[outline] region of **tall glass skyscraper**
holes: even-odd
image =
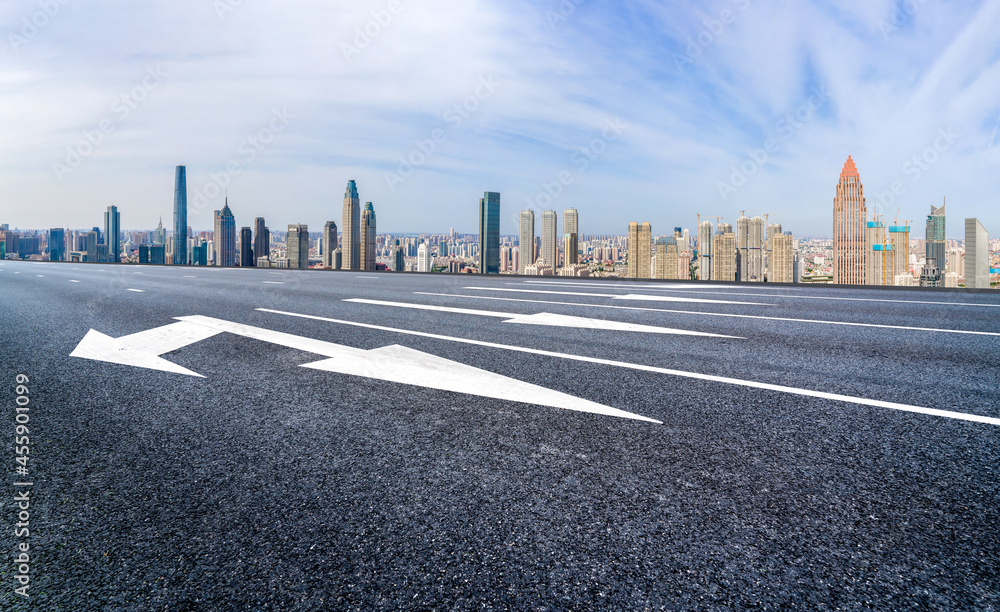
[[[262,257],[270,258],[270,234],[269,230],[266,226],[264,218],[256,217],[254,225],[254,255],[256,260]]]
[[[485,192],[484,197],[480,199],[479,232],[479,273],[484,274],[499,274],[500,268],[500,194],[496,192]]]
[[[110,205],[104,215],[105,239],[107,246],[107,261],[111,263],[121,263],[120,222],[120,215],[116,206]]]
[[[567,266],[579,263],[578,252],[578,240],[579,236],[578,229],[578,213],[577,209],[565,209],[563,225],[564,227],[564,262]]]
[[[938,268],[944,270],[946,266],[945,221],[945,203],[940,207],[931,207],[931,212],[926,221],[926,239],[925,256],[927,260],[934,258]]]
[[[360,257],[360,270],[373,271],[376,269],[376,217],[372,202],[367,202],[361,214],[360,225],[360,243],[359,247]]]
[[[173,237],[173,252],[172,261],[174,265],[185,265],[189,263],[187,259],[187,199],[186,166],[177,166],[175,174],[174,218]]]
[[[255,267],[256,264],[253,250],[252,229],[249,227],[242,227],[240,231],[240,267]]]
[[[66,259],[65,240],[65,230],[61,228],[54,228],[49,230],[49,238],[48,243],[49,257],[50,261],[63,261]]]
[[[232,267],[236,265],[236,228],[234,215],[229,207],[227,197],[224,207],[217,216],[215,232],[213,240],[215,252],[215,266]]]

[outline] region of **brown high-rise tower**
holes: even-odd
[[[867,214],[866,203],[860,178],[853,159],[849,156],[842,171],[837,187],[837,194],[834,200],[833,233],[833,284],[865,285],[866,260],[868,253],[866,229]]]

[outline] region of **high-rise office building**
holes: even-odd
[[[699,279],[704,280],[713,280],[712,270],[713,250],[714,235],[713,234],[713,224],[709,221],[702,221],[698,227],[698,265]]]
[[[264,218],[256,217],[254,224],[254,249],[255,258],[259,260],[262,257],[270,259],[270,232],[266,225]]]
[[[240,267],[255,267],[256,263],[255,254],[253,250],[253,242],[252,229],[249,227],[242,227],[240,230]]]
[[[213,241],[213,246],[215,253],[215,266],[232,267],[236,265],[236,228],[234,215],[228,205],[227,197],[223,208],[215,218],[215,231]]]
[[[926,269],[937,269],[938,274],[943,274],[947,266],[945,239],[944,235],[945,229],[944,221],[945,203],[938,207],[931,206],[931,214],[927,215],[927,229],[924,256]],[[920,286],[943,287],[943,280],[937,279],[935,274],[921,274]]]
[[[557,224],[558,217],[556,211],[550,211],[542,212],[541,240],[542,244],[541,254],[541,258],[555,270],[559,267],[558,233]]]
[[[652,236],[651,227],[648,222],[639,223],[631,222],[628,229],[629,251],[628,278],[651,278],[651,246]]]
[[[866,262],[869,249],[866,238],[867,208],[860,177],[853,159],[849,156],[841,172],[834,201],[833,232],[833,284],[864,285],[865,281]]]
[[[323,266],[326,267],[336,269],[335,264],[335,253],[338,246],[338,229],[336,223],[332,221],[328,221],[324,226],[322,238],[323,246]]]
[[[396,238],[391,252],[392,256],[392,271],[399,272],[405,271],[405,263],[404,250],[400,240]]]
[[[376,268],[376,216],[373,207],[372,202],[367,202],[361,214],[360,223],[360,243],[359,247],[360,255],[360,269],[366,271],[374,271]]]
[[[360,247],[361,237],[360,214],[360,200],[355,180],[349,180],[346,189],[343,207],[341,232],[342,230],[342,268],[348,270],[359,270],[361,266],[361,252]]]
[[[422,243],[418,246],[417,253],[417,272],[432,272],[432,267],[433,257],[429,245],[426,243]]]
[[[307,269],[309,266],[309,241],[308,226],[303,224],[294,224],[288,226],[288,231],[286,240],[288,267],[294,269]]]
[[[153,244],[166,245],[166,231],[162,224],[162,217],[160,217],[158,225],[154,233]]]
[[[770,237],[769,242],[771,248],[770,263],[769,282],[794,283],[794,240],[791,234],[782,234],[778,233]]]
[[[495,192],[485,192],[484,197],[480,199],[479,214],[479,273],[484,274],[499,274],[500,270],[500,194]]]
[[[565,266],[574,265],[579,263],[578,245],[579,236],[578,219],[578,213],[577,209],[564,209],[564,216],[563,228],[564,236],[564,254]]]
[[[737,259],[736,236],[732,231],[732,225],[720,223],[713,241],[713,247],[712,280],[731,282],[737,280]]]
[[[66,261],[65,238],[65,229],[59,228],[54,228],[49,230],[48,245],[49,261]]]
[[[120,215],[116,205],[109,205],[104,215],[105,239],[107,246],[107,261],[111,263],[121,263],[120,219]]]
[[[186,166],[177,166],[175,170],[174,220],[173,230],[174,244],[172,259],[173,265],[185,265],[189,263],[186,249],[188,233],[187,210]]]
[[[965,218],[965,266],[964,270],[965,286],[970,288],[990,289],[990,269],[991,265],[988,233],[983,225],[975,218]]]
[[[746,262],[746,276],[745,280],[753,282],[764,282],[765,236],[765,222],[763,218],[756,216],[749,220],[747,246],[748,258]]]
[[[525,268],[535,262],[534,253],[535,236],[534,231],[534,212],[530,210],[521,210],[519,220],[519,251],[518,274],[525,274]]]

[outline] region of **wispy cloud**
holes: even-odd
[[[592,166],[559,194],[559,207],[578,207],[584,233],[622,232],[629,220],[650,220],[657,227],[694,226],[695,213],[735,217],[742,208],[767,213],[800,236],[828,234],[835,182],[848,152],[857,161],[869,198],[903,174],[903,165],[927,148],[940,128],[963,134],[894,204],[915,219],[946,194],[956,216],[978,216],[1000,233],[995,165],[1000,85],[1000,3],[978,1],[949,3],[927,0],[900,16],[905,4],[897,1],[764,3],[758,0],[671,1],[480,0],[319,2],[228,1],[222,18],[212,2],[157,0],[127,5],[70,1],[27,46],[0,51],[0,115],[6,138],[0,141],[0,200],[29,206],[2,206],[3,221],[23,226],[91,226],[109,201],[120,203],[125,227],[150,227],[170,211],[173,165],[187,163],[191,184],[207,184],[238,155],[236,149],[277,108],[288,108],[297,119],[228,184],[231,205],[239,220],[265,215],[273,227],[301,221],[317,227],[338,216],[344,183],[357,178],[363,199],[375,202],[381,229],[395,231],[475,230],[478,199],[486,189],[502,192],[502,208],[523,209],[542,184],[565,170],[610,117],[629,125]],[[154,64],[171,75],[75,172],[55,181],[50,164],[111,112],[110,105]],[[723,201],[717,184],[771,138],[781,142],[750,181]],[[384,180],[421,141],[441,128],[448,135],[405,181],[391,186]],[[503,84],[459,126],[449,123],[444,113],[467,98],[484,76]],[[817,87],[830,92],[829,100],[785,139],[781,121],[804,105]],[[37,6],[11,3],[0,9],[0,32],[16,33]],[[344,54],[368,28],[362,52]]]

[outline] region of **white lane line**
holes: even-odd
[[[189,275],[184,275],[184,278],[197,278],[197,276]]]
[[[748,283],[737,286],[719,286],[699,284],[661,283],[663,284],[625,283],[613,281],[596,282],[552,281],[529,280],[518,283],[505,283],[510,285],[523,284],[562,285],[589,287],[601,287],[613,290],[629,291],[640,290],[668,291],[679,290],[700,290],[710,287],[715,290],[738,289],[773,289],[763,283]],[[801,288],[789,287],[780,287],[787,290],[801,291]]]
[[[965,303],[957,302],[909,300],[870,298],[857,298],[822,296],[788,295],[774,294],[746,293],[700,290],[643,287],[642,290],[664,292],[675,292],[689,294],[734,295],[742,295],[756,297],[771,297],[776,298],[799,299],[874,302],[920,304],[959,306],[969,306],[996,307],[1000,308],[1000,304]],[[635,287],[608,287],[609,290],[628,291],[635,291]],[[528,283],[540,283],[546,281],[524,281]]]
[[[36,277],[42,278],[46,277],[43,275],[36,275]]]
[[[494,317],[505,319],[505,323],[566,327],[598,330],[640,332],[737,339],[745,338],[670,328],[588,318],[548,313],[525,314],[478,310],[409,303],[394,302],[356,298],[342,300],[349,302],[433,311]]]
[[[720,376],[703,374],[617,361],[488,342],[417,331],[399,329],[376,325],[262,308],[257,308],[262,312],[347,325],[487,347],[597,364],[670,375],[681,377],[780,392],[797,395],[870,406],[994,425],[1000,425],[1000,418],[989,417],[856,397]]]
[[[263,284],[274,284],[283,285],[284,283],[285,282],[271,281],[262,281]]]
[[[15,270],[14,274],[20,274],[20,272],[16,271]]]
[[[130,292],[135,292],[140,293],[145,292],[144,290],[134,289],[130,288],[126,290]]]
[[[281,272],[268,272],[268,274],[275,275],[281,275],[285,273]]]
[[[564,295],[576,296],[603,297],[615,299],[646,299],[641,296],[621,296],[613,294],[571,292],[565,292],[544,290],[512,289],[489,287],[479,287],[471,286],[462,288],[464,289],[486,291]],[[681,298],[667,297],[664,301],[695,303],[726,304],[731,305],[751,305],[770,306],[771,304],[714,300],[701,299],[697,298]],[[651,296],[652,299],[658,299],[666,296]]]
[[[367,279],[377,279],[381,277],[369,276],[356,276],[356,278]]]
[[[74,283],[80,283],[80,281],[78,280],[69,280],[69,282]]]
[[[990,332],[902,326],[835,321],[814,320],[766,316],[692,311],[625,306],[563,302],[559,301],[535,300],[486,296],[436,293],[424,292],[413,292],[417,295],[424,295],[457,298],[520,302],[596,308],[618,309],[683,314],[698,316],[729,317],[736,318],[755,319],[802,323],[864,327],[932,332],[993,336],[1000,336],[998,332]]]

